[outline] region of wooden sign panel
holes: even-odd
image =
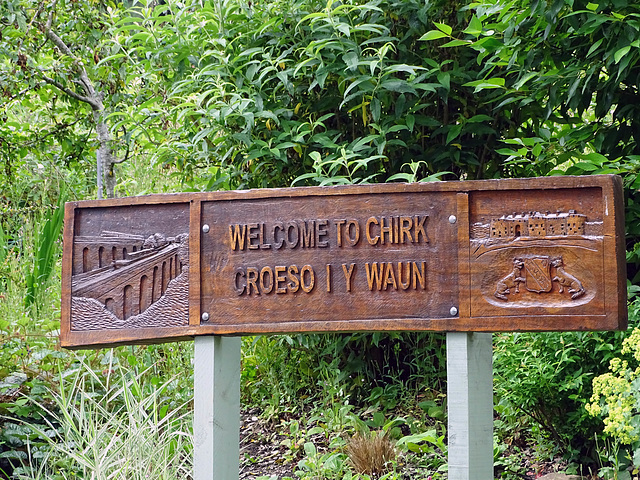
[[[437,330],[441,331],[598,330],[626,328],[626,287],[622,188],[618,176],[593,176],[508,180],[304,188],[161,195],[66,204],[61,342],[68,347],[157,342],[206,334],[243,334],[297,332]]]

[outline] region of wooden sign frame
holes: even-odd
[[[182,340],[199,335],[235,335],[298,332],[439,330],[464,332],[578,330],[610,330],[627,328],[623,188],[618,176],[588,176],[453,182],[341,186],[155,195],[95,201],[70,202],[66,205],[62,281],[61,345],[72,348]]]

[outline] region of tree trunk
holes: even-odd
[[[102,197],[102,186],[104,185],[107,198],[113,198],[115,194],[116,179],[114,173],[114,164],[119,162],[114,159],[111,134],[107,125],[104,120],[105,109],[103,103],[104,94],[95,90],[94,86],[87,73],[81,60],[74,56],[71,50],[61,38],[51,30],[51,17],[45,28],[46,37],[66,55],[75,59],[75,65],[77,69],[79,78],[77,82],[82,88],[84,95],[80,94],[57,81],[42,74],[44,81],[56,87],[66,94],[91,106],[99,145],[96,157],[97,161],[98,181],[98,198]]]
[[[102,118],[104,110],[98,111],[94,109],[93,115],[96,126],[96,131],[98,139],[99,145],[98,151],[96,156],[98,165],[98,197],[102,197],[102,193],[103,186],[106,191],[107,198],[113,198],[115,195],[115,189],[116,181],[113,169],[113,165],[116,163],[113,158],[113,151],[111,147],[111,135],[108,127]]]

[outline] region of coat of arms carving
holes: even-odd
[[[581,281],[565,270],[564,262],[562,256],[554,257],[539,255],[529,255],[521,257],[514,258],[512,271],[497,282],[494,296],[504,301],[508,301],[507,295],[512,295],[520,293],[520,284],[524,284],[525,290],[539,294],[553,292],[553,282],[558,283],[558,293],[562,294],[566,290],[574,300],[584,295],[586,291]]]

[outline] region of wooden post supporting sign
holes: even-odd
[[[241,339],[237,337],[203,336],[195,338],[194,370],[194,480],[226,480],[238,478],[239,472],[240,382]]]
[[[488,333],[472,333],[452,332],[447,334],[447,394],[448,416],[448,480],[489,480],[493,478],[493,407],[492,336]]]
[[[229,442],[228,432],[238,430],[239,339],[216,337],[297,332],[412,331],[444,331],[448,333],[450,479],[491,478],[491,331],[568,331],[625,329],[627,325],[623,195],[619,176],[597,176],[298,188],[164,195],[67,203],[66,207],[62,277],[61,344],[69,349],[196,339],[195,480],[237,478],[237,441]]]

